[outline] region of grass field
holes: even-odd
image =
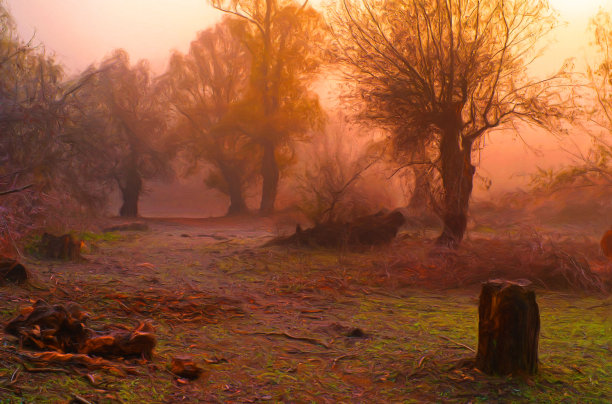
[[[150,232],[87,234],[84,262],[40,261],[29,256],[26,261],[35,279],[29,285],[0,287],[0,321],[5,323],[39,298],[52,304],[76,301],[91,314],[88,325],[97,330],[109,325],[135,326],[139,321],[152,320],[157,340],[153,361],[119,360],[116,366],[93,370],[72,365],[32,362],[21,355],[14,337],[0,333],[0,403],[94,403],[257,402],[340,403],[451,402],[610,402],[612,398],[612,300],[603,293],[537,290],[541,315],[540,370],[536,376],[500,377],[487,376],[469,366],[477,341],[478,283],[453,284],[435,280],[444,278],[443,269],[427,264],[428,236],[402,236],[391,246],[358,252],[260,247],[278,230],[265,220],[247,226],[224,221],[150,220]],[[188,355],[204,368],[204,374],[196,381],[179,380],[167,369],[172,357]]]

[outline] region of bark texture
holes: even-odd
[[[492,280],[483,284],[480,296],[479,309],[479,321],[478,348],[476,360],[476,367],[487,374],[505,375],[518,373],[535,374],[538,368],[538,345],[540,325],[539,309],[535,297],[534,291],[528,288],[530,281],[520,281]]]
[[[228,209],[227,216],[246,213],[248,209],[244,200],[243,189],[240,173],[234,166],[221,162],[219,162],[220,171],[227,185],[227,189],[230,199],[230,205]]]
[[[262,190],[262,197],[260,207],[260,212],[264,214],[271,214],[274,210],[274,206],[277,194],[277,190],[279,179],[279,169],[275,154],[275,148],[272,142],[267,141],[263,143],[263,153],[261,171],[263,181]]]
[[[444,131],[440,148],[442,171],[441,169],[444,193],[443,208],[443,231],[436,241],[438,245],[454,248],[458,247],[464,236],[467,226],[467,217],[475,170],[471,160],[472,142],[464,140],[460,143],[460,131],[457,125],[452,125]]]
[[[123,184],[120,181],[119,186],[122,196],[122,205],[119,214],[123,217],[134,217],[138,216],[138,203],[142,188],[142,180],[140,174],[135,166],[130,166],[125,173],[125,180]]]

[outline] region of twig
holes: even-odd
[[[55,372],[59,373],[72,374],[71,372],[65,369],[59,368],[40,367],[40,368],[35,367],[33,368],[28,367],[25,363],[22,363],[24,370],[30,373],[38,373]]]
[[[20,192],[32,187],[33,185],[34,184],[30,184],[19,188],[12,189],[0,192],[0,196],[16,193]]]
[[[469,350],[475,353],[476,351],[472,348],[464,344],[453,340],[447,337],[442,335],[438,335],[438,337],[445,340],[453,343],[459,346]]]
[[[246,332],[235,330],[236,333],[246,335],[254,335],[275,336],[279,336],[294,340],[297,340],[309,343],[314,345],[318,345],[330,350],[330,346],[325,343],[320,341],[313,338],[293,336],[285,332]]]
[[[354,354],[346,354],[333,359],[331,368],[334,369],[338,361],[342,360],[343,359],[356,357],[358,355]]]
[[[10,384],[12,384],[16,382],[19,375],[19,367],[17,367],[13,373],[10,379]]]
[[[604,303],[588,307],[587,306],[587,310],[598,308],[611,306],[612,304],[612,302],[606,302],[608,303]]]
[[[78,403],[85,404],[92,404],[91,402],[82,397],[78,395],[74,394],[73,397],[74,401],[77,401]]]

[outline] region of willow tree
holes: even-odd
[[[191,44],[188,54],[175,53],[170,60],[169,67],[161,80],[160,86],[167,97],[175,112],[174,126],[172,130],[181,146],[192,170],[201,162],[210,164],[213,168],[207,179],[207,184],[228,195],[230,199],[228,214],[239,214],[247,211],[244,195],[244,190],[253,178],[257,165],[257,150],[251,139],[234,122],[234,109],[244,98],[248,89],[250,73],[250,56],[244,44],[237,39],[231,30],[232,21],[227,19],[213,27],[201,32]]]
[[[407,138],[430,139],[435,146],[426,163],[434,165],[441,178],[441,194],[440,207],[444,228],[438,239],[439,244],[454,247],[460,243],[466,230],[469,201],[476,169],[471,158],[486,134],[493,129],[516,124],[516,119],[535,125],[545,125],[549,118],[561,115],[562,111],[557,80],[561,75],[537,80],[529,77],[525,69],[537,55],[538,43],[554,26],[555,16],[544,0],[344,0],[332,13],[332,29],[336,38],[338,62],[347,67],[347,79],[356,85],[354,94],[363,104],[362,115],[390,128],[395,144],[410,144]]]
[[[308,90],[308,85],[319,67],[319,46],[323,33],[320,15],[305,3],[300,5],[290,0],[211,0],[213,7],[239,18],[234,30],[249,51],[251,58],[251,73],[248,94],[235,121],[241,124],[242,130],[249,135],[261,150],[262,195],[260,209],[264,213],[270,213],[274,208],[279,180],[279,155],[291,148],[292,142],[307,135],[309,131],[321,123],[321,113],[317,96]]]
[[[160,177],[169,173],[169,152],[166,141],[166,120],[165,109],[156,91],[148,62],[143,60],[131,66],[128,54],[122,50],[117,50],[97,67],[88,70],[96,72],[93,81],[80,93],[80,101],[83,105],[80,121],[81,135],[74,138],[75,147],[91,153],[93,162],[107,181],[115,182],[121,192],[122,202],[119,213],[122,216],[132,217],[138,215],[138,202],[143,190],[143,180]]]

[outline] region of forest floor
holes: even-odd
[[[24,261],[35,279],[27,286],[0,286],[0,321],[2,325],[40,298],[51,304],[77,302],[91,314],[88,324],[94,328],[108,324],[137,325],[139,321],[152,320],[157,340],[153,361],[119,361],[120,366],[95,371],[55,364],[30,363],[7,353],[18,349],[14,338],[0,332],[0,403],[168,403],[189,402],[250,403],[255,402],[378,403],[417,402],[609,402],[612,398],[612,298],[604,293],[536,290],[541,313],[540,368],[536,376],[489,377],[468,366],[476,348],[479,282],[486,279],[460,277],[456,271],[445,272],[427,252],[431,249],[430,235],[403,232],[392,245],[358,252],[261,247],[273,236],[285,231],[268,218],[245,222],[227,219],[148,219],[149,232],[85,233],[85,262],[44,261],[28,256]],[[203,376],[194,381],[181,380],[167,370],[172,357],[187,355],[204,368]],[[125,374],[123,364],[132,370]]]

